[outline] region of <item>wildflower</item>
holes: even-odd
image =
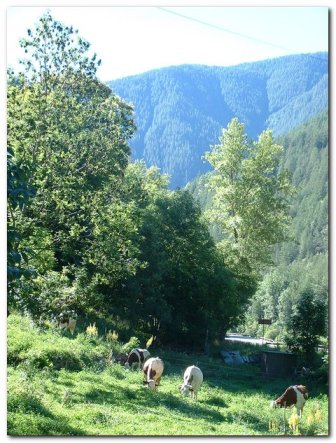
[[[310,411],[308,416],[307,419],[307,424],[310,426],[314,424],[315,420],[315,416],[313,411]]]
[[[315,413],[315,420],[316,422],[320,422],[322,419],[322,414],[320,409],[318,408]]]
[[[106,340],[109,341],[117,341],[118,337],[118,333],[115,331],[111,332],[111,331],[110,329],[106,335]]]
[[[279,431],[279,426],[278,421],[276,418],[269,421],[269,431],[273,433],[278,433]]]
[[[299,417],[295,411],[294,410],[291,416],[288,420],[288,422],[289,426],[293,433],[294,434],[299,434]]]
[[[95,322],[92,326],[91,323],[86,329],[86,333],[91,336],[98,336],[98,327],[97,329]]]
[[[146,349],[148,349],[151,345],[152,344],[154,339],[153,334],[149,339],[146,344]]]

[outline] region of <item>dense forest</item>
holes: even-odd
[[[327,330],[328,317],[327,313],[328,297],[328,113],[326,111],[276,140],[285,148],[279,167],[279,171],[288,169],[291,173],[293,185],[296,191],[292,198],[290,209],[292,220],[289,240],[280,243],[274,247],[273,256],[274,266],[264,273],[259,287],[252,300],[240,330],[253,334],[261,334],[262,327],[257,322],[258,318],[271,318],[274,323],[266,328],[266,335],[272,339],[284,340],[290,331],[290,321],[300,302],[311,294],[312,307],[317,306],[324,324],[320,325],[321,331]],[[213,192],[208,185],[212,173],[209,173],[188,184],[187,188],[200,204],[206,214],[213,205]],[[222,239],[222,232],[217,224],[212,223],[211,230],[213,238],[218,242]],[[308,322],[313,320],[310,313]]]
[[[135,107],[135,121],[138,129],[130,142],[133,159],[144,159],[146,164],[158,166],[161,171],[171,176],[170,188],[183,187],[197,176],[210,170],[210,164],[201,160],[208,147],[216,143],[222,127],[225,127],[232,118],[237,117],[245,126],[248,136],[254,139],[265,129],[270,128],[276,136],[287,132],[326,109],[328,100],[328,53],[312,54],[288,56],[230,67],[214,67],[198,65],[187,65],[170,67],[112,81],[108,83],[113,91]]]
[[[214,78],[220,71],[224,80],[215,84],[233,94],[228,84],[244,84],[249,92],[239,106],[247,111],[241,120],[233,99],[229,114],[220,94],[210,90],[204,109],[215,108],[222,126],[209,118],[209,124],[191,119],[188,125],[174,110],[174,121],[168,116],[179,103],[158,86],[145,94],[160,102],[163,95],[172,106],[161,107],[162,114],[154,113],[164,132],[168,121],[176,137],[189,132],[194,134],[199,151],[193,150],[191,156],[202,156],[213,172],[182,189],[172,190],[169,178],[156,167],[131,158],[131,144],[150,121],[97,79],[96,72],[101,62],[96,55],[88,56],[89,44],[75,30],[56,21],[47,12],[20,43],[26,53],[22,73],[8,72],[8,309],[29,315],[39,324],[65,313],[75,313],[83,326],[95,321],[102,330],[108,328],[116,330],[122,340],[134,335],[144,341],[152,336],[159,345],[209,351],[212,345],[220,343],[228,330],[238,328],[257,333],[256,318],[270,315],[274,322],[268,334],[274,338],[286,339],[289,347],[307,354],[327,331],[327,206],[328,122],[326,112],[277,140],[265,126],[276,114],[310,96],[327,78],[323,63],[307,56],[286,58],[253,65],[259,88],[254,89],[256,77],[251,78],[251,65],[242,65],[239,71],[213,68],[206,71]],[[185,112],[199,109],[189,101],[198,98],[188,81],[189,69],[201,90],[202,67],[183,67],[175,70],[185,75]],[[255,99],[271,110],[252,128],[253,113],[259,115]],[[157,155],[164,155],[160,129],[151,127]],[[173,149],[166,159],[179,161],[181,171],[191,161],[181,148],[181,158],[175,158]],[[211,127],[217,138],[211,145],[203,134]],[[299,323],[303,309],[308,309],[310,325]],[[316,112],[325,107],[325,92],[314,105]],[[168,76],[164,83],[170,91],[179,90],[174,82]],[[254,92],[267,90],[267,100]],[[292,67],[300,71],[300,75],[289,76]],[[290,124],[283,119],[278,131]],[[145,99],[138,108],[150,106]],[[289,84],[279,86],[285,77]],[[179,122],[181,132],[173,122]]]

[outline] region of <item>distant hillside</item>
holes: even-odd
[[[271,128],[275,135],[283,134],[324,110],[328,104],[328,53],[318,53],[311,55],[296,55],[230,67],[213,67],[197,65],[185,65],[165,68],[109,82],[109,86],[125,100],[134,104],[138,130],[131,143],[134,159],[144,158],[147,164],[159,166],[162,172],[171,174],[171,187],[183,186],[197,176],[209,170],[208,164],[202,161],[202,156],[209,146],[217,143],[221,131],[235,115],[244,125],[249,136],[254,138],[267,127]]]
[[[293,217],[293,234],[296,241],[283,245],[278,249],[277,260],[285,264],[298,259],[304,260],[316,255],[326,255],[328,251],[328,163],[329,156],[328,145],[328,113],[324,112],[279,139],[279,143],[286,147],[282,167],[291,171],[293,175],[293,183],[298,191],[293,201],[291,212]]]

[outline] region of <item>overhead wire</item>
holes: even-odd
[[[166,13],[170,13],[171,14],[187,20],[195,22],[211,28],[231,34],[237,36],[262,44],[274,47],[278,49],[284,50],[290,53],[289,55],[302,55],[322,61],[328,63],[328,59],[319,57],[311,54],[302,54],[298,52],[283,46],[264,40],[242,33],[234,31],[212,23],[206,22],[202,20],[183,14],[167,8],[158,6],[156,8]]]

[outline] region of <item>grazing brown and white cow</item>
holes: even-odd
[[[184,373],[184,383],[179,386],[180,391],[184,396],[191,395],[197,401],[197,394],[203,381],[203,374],[201,370],[197,367],[193,365],[187,368]]]
[[[302,415],[304,405],[308,397],[308,391],[306,386],[300,385],[295,385],[287,388],[283,394],[275,400],[271,401],[271,407],[276,408],[283,408],[290,407],[294,405],[296,407],[298,416],[301,417]]]
[[[77,320],[77,316],[72,310],[69,316],[69,314],[63,314],[63,313],[58,316],[58,324],[60,329],[62,329],[69,330],[73,336],[75,329]]]
[[[157,387],[159,386],[162,373],[163,373],[164,367],[163,361],[158,357],[152,357],[147,360],[144,365],[143,369],[144,379],[143,383],[146,384],[148,388],[153,390],[158,388]]]
[[[135,348],[131,350],[125,363],[125,367],[126,369],[130,369],[134,364],[138,364],[140,369],[142,368],[145,361],[149,358],[150,354],[150,353],[147,349]]]

